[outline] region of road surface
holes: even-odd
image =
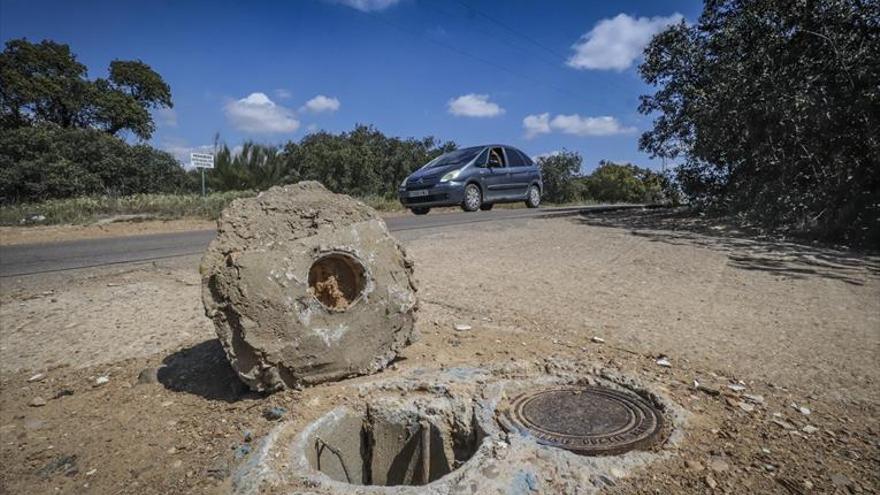
[[[155,260],[200,254],[215,235],[215,230],[195,231],[95,239],[88,239],[40,244],[18,245],[0,247],[0,278],[14,277],[76,269]],[[597,205],[589,206],[531,209],[502,209],[469,213],[443,213],[420,216],[411,215],[391,217],[385,219],[390,230],[394,232],[423,230],[444,227],[527,218],[536,218],[578,214],[584,212],[597,212],[615,209],[641,207],[634,205]]]

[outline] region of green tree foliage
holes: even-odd
[[[173,106],[170,89],[161,77],[146,64],[140,61],[111,61],[108,79],[88,80],[86,67],[77,61],[69,46],[46,40],[36,44],[23,39],[8,40],[4,51],[0,53],[0,128],[9,129],[43,123],[51,123],[64,128],[95,128],[116,136],[126,129],[142,139],[149,139],[155,128],[149,109]]]
[[[740,213],[771,227],[810,231],[827,237],[851,241],[880,240],[880,52],[880,3],[855,0],[708,0],[697,24],[680,23],[657,35],[647,48],[640,72],[645,80],[659,89],[652,95],[642,97],[640,112],[657,115],[653,128],[642,136],[640,146],[654,155],[685,158],[676,175],[684,193],[696,204]]]
[[[287,164],[281,155],[277,146],[262,145],[252,142],[245,142],[240,150],[233,152],[226,144],[218,145],[215,155],[215,169],[208,171],[207,180],[208,186],[215,191],[248,190],[264,190],[274,185],[286,183]]]
[[[648,203],[677,202],[677,198],[667,178],[657,172],[630,164],[620,164],[608,161],[600,161],[599,166],[589,175],[581,179],[582,187],[584,196],[598,201],[607,202]]]
[[[185,173],[173,156],[145,145],[132,146],[102,131],[91,129],[67,129],[52,125],[37,125],[4,130],[0,135],[0,204],[99,194],[114,196],[137,193],[180,192],[187,184]]]
[[[580,153],[564,150],[561,152],[539,157],[536,164],[541,168],[544,189],[542,195],[543,201],[554,203],[563,203],[578,199],[579,191],[575,180],[581,171],[582,159]]]
[[[247,141],[237,153],[224,144],[217,146],[214,169],[207,172],[207,181],[212,190],[218,191],[252,189],[263,190],[275,185],[307,180],[317,180],[333,191],[360,196],[394,196],[398,185],[406,176],[438,155],[456,149],[452,141],[441,144],[431,136],[421,139],[388,137],[373,127],[358,125],[352,131],[334,134],[323,131],[307,135],[299,142],[289,142],[282,148]]]

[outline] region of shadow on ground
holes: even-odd
[[[685,208],[670,209],[633,210],[598,213],[582,212],[576,221],[588,225],[629,229],[633,235],[655,242],[677,245],[699,246],[723,252],[727,255],[729,264],[735,268],[768,272],[789,278],[801,279],[815,277],[831,279],[854,285],[864,285],[868,277],[880,277],[880,254],[868,252],[843,249],[770,237],[753,230],[743,229],[724,219],[702,217]]]
[[[160,367],[157,374],[159,382],[169,390],[194,394],[210,400],[218,400],[231,403],[244,399],[260,397],[251,391],[241,381],[229,363],[218,339],[211,339],[187,348],[182,349],[166,357],[163,361],[164,366]]]

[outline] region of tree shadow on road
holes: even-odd
[[[702,217],[685,208],[670,209],[632,210],[601,213],[582,212],[576,221],[588,225],[629,229],[631,234],[651,241],[675,245],[697,246],[723,252],[727,255],[729,265],[738,269],[768,272],[789,278],[802,279],[817,277],[835,280],[854,285],[864,285],[870,277],[880,277],[880,253],[853,250],[771,237],[758,231],[734,225],[731,221],[717,218]]]
[[[215,338],[177,351],[163,359],[164,366],[158,369],[158,381],[169,390],[194,394],[210,400],[218,400],[230,403],[245,399],[259,398],[260,394],[252,393],[240,379],[229,363],[219,340]]]

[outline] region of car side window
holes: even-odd
[[[507,154],[509,161],[509,167],[523,167],[527,165],[523,160],[522,155],[516,150],[512,148],[507,148]]]
[[[521,151],[517,150],[515,151],[522,157],[523,161],[523,166],[533,167],[536,165],[533,161],[528,155]]]
[[[506,165],[505,159],[503,151],[501,147],[495,147],[490,149],[488,163],[490,167],[505,167]]]
[[[478,167],[486,167],[487,165],[487,161],[489,153],[489,149],[486,149],[481,152],[474,162],[475,166]]]

